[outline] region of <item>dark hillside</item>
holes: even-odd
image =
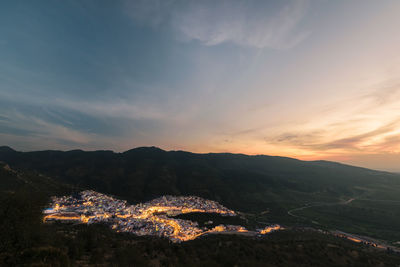
[[[389,186],[394,190],[400,189],[400,176],[388,173],[323,161],[307,162],[289,158],[265,156],[250,156],[238,154],[197,154],[179,151],[173,151],[167,152],[155,147],[143,147],[130,150],[123,153],[114,153],[110,151],[101,151],[87,152],[76,150],[64,152],[60,151],[18,152],[8,148],[0,148],[0,160],[6,162],[13,167],[41,172],[62,182],[119,196],[133,202],[148,200],[165,194],[184,195],[192,194],[220,201],[229,207],[245,211],[261,211],[272,202],[277,203],[289,202],[335,201],[341,198],[347,198],[369,193],[371,189],[378,190],[382,185]]]
[[[133,235],[116,233],[102,225],[42,224],[42,211],[48,202],[51,195],[64,195],[82,189],[61,182],[69,181],[73,184],[108,186],[114,193],[129,194],[129,192],[138,192],[138,196],[149,197],[162,178],[166,184],[158,190],[177,190],[178,195],[185,186],[193,191],[220,197],[224,194],[232,194],[232,204],[235,197],[229,190],[233,190],[245,205],[259,205],[257,198],[262,201],[263,194],[270,194],[272,200],[261,202],[264,206],[280,199],[278,192],[288,195],[285,191],[290,185],[286,178],[269,176],[262,171],[247,172],[248,163],[238,167],[230,165],[226,157],[232,157],[240,160],[253,158],[238,155],[210,156],[180,152],[144,151],[119,154],[108,152],[86,152],[78,151],[62,152],[50,151],[27,153],[8,151],[12,155],[7,157],[12,166],[0,162],[0,266],[22,266],[26,265],[47,266],[96,266],[100,265],[175,266],[319,266],[393,266],[400,260],[397,255],[313,231],[294,230],[278,232],[262,238],[217,235],[204,237],[181,244],[171,244],[168,240],[151,237],[138,237]],[[124,191],[121,185],[113,187],[113,177],[118,177],[129,190]],[[57,174],[57,179],[37,172],[49,168],[46,173]],[[133,187],[144,183],[139,188],[149,190],[143,193]],[[207,186],[216,186],[208,189],[200,182],[204,177]],[[241,194],[248,196],[257,195],[253,198],[246,199]],[[252,181],[257,184],[253,186],[249,185]],[[261,208],[271,208],[270,204]],[[107,162],[113,164],[111,169]],[[119,175],[111,175],[113,171]],[[383,179],[391,180],[390,176]]]

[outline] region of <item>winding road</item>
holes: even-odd
[[[293,212],[297,211],[302,210],[313,207],[328,206],[343,205],[347,205],[349,204],[357,198],[351,198],[345,201],[341,201],[332,203],[325,203],[321,202],[311,203],[301,207],[292,209],[287,212],[287,214],[293,217],[298,218],[305,220],[309,220],[310,219],[303,216],[293,214]],[[312,223],[316,224],[320,224],[317,221],[313,220],[312,219]]]

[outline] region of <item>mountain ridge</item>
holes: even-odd
[[[138,153],[143,153],[143,152],[148,154],[155,153],[163,154],[164,153],[171,153],[184,154],[198,156],[208,156],[221,157],[219,156],[238,157],[260,158],[269,159],[279,159],[291,161],[296,162],[315,164],[321,164],[327,167],[330,165],[337,166],[342,166],[367,170],[375,172],[393,174],[397,175],[398,173],[387,171],[381,170],[377,170],[370,168],[348,164],[334,161],[322,160],[303,160],[291,157],[281,156],[277,156],[262,154],[251,155],[242,153],[236,153],[224,152],[218,153],[214,152],[198,153],[188,151],[180,150],[165,150],[155,146],[141,146],[137,147],[121,152],[116,152],[112,150],[84,150],[80,149],[66,150],[45,150],[23,151],[18,151],[8,146],[0,146],[0,157],[4,156],[4,154],[13,153],[11,154],[24,153],[91,153],[111,153],[117,155],[126,155]]]

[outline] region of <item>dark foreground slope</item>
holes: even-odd
[[[111,151],[101,151],[87,152],[79,150],[65,152],[59,151],[19,152],[3,146],[0,150],[0,161],[4,161],[14,168],[37,171],[53,178],[57,181],[84,189],[92,189],[126,199],[132,203],[146,201],[165,194],[180,195],[195,195],[219,201],[227,207],[247,213],[253,220],[287,224],[297,223],[308,224],[316,221],[330,227],[393,241],[400,241],[400,176],[385,172],[380,172],[331,162],[319,161],[307,162],[289,158],[265,156],[250,156],[238,154],[197,154],[179,151],[166,151],[153,147],[136,148],[122,153],[115,153]],[[292,212],[299,217],[289,216],[288,211],[308,204],[314,207]],[[338,204],[350,199],[356,199],[345,205]]]
[[[291,266],[395,266],[400,260],[400,256],[331,236],[311,231],[290,231],[278,232],[262,238],[253,238],[237,236],[209,236],[179,244],[173,244],[165,239],[154,238],[115,233],[105,226],[95,225],[43,224],[41,212],[48,202],[50,196],[68,194],[80,189],[32,170],[21,171],[0,162],[0,266],[21,266],[25,265],[48,266],[78,266],[86,265],[107,266],[112,265],[129,266]]]

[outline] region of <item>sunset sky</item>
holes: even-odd
[[[168,150],[183,150],[195,152],[225,152],[287,156],[308,160],[325,159],[378,169],[400,172],[400,0],[308,1],[183,1],[167,0],[119,1],[0,1],[0,145],[7,145],[22,151],[53,149],[68,150],[72,149],[124,151],[139,146],[156,146]]]

